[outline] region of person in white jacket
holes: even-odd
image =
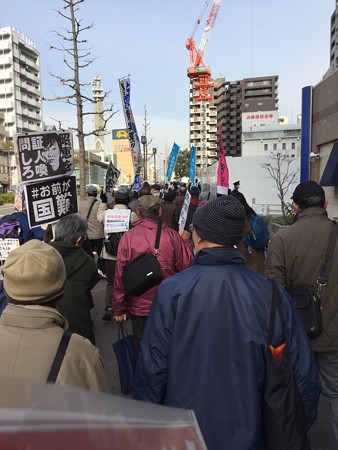
[[[102,320],[110,321],[113,316],[112,305],[113,295],[114,279],[116,264],[116,255],[109,254],[106,250],[105,244],[103,246],[103,251],[102,255],[106,262],[106,273],[105,273],[107,282],[105,300],[105,311]],[[130,201],[130,195],[128,190],[120,189],[115,193],[114,202],[108,205],[105,195],[101,195],[102,202],[98,205],[97,219],[104,224],[107,209],[128,209],[128,205]],[[132,223],[138,220],[138,216],[133,212],[131,212],[130,221]]]

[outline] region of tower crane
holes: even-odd
[[[211,73],[210,69],[206,67],[203,61],[203,56],[218,14],[222,1],[223,0],[214,0],[198,49],[196,47],[193,35],[187,40],[186,47],[189,51],[190,55],[190,64],[187,71],[187,74],[192,83],[193,95],[193,101],[201,103],[201,148],[200,157],[201,173],[206,174],[208,165],[207,138],[207,128],[206,107],[206,103],[211,101],[210,88],[213,87],[213,83],[211,79]],[[201,22],[198,19],[198,24]]]

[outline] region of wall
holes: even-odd
[[[267,171],[261,167],[262,164],[269,162],[274,165],[273,161],[264,156],[248,156],[244,157],[227,157],[227,162],[229,170],[229,175],[230,189],[232,189],[235,181],[240,180],[240,190],[246,198],[247,202],[252,206],[255,204],[257,205],[256,209],[258,213],[266,213],[267,205],[272,205],[269,212],[280,214],[280,203],[274,182],[269,176]],[[217,163],[209,168],[210,178],[210,182],[214,187],[216,183]],[[295,188],[299,183],[299,178],[298,176],[296,182],[291,185],[286,196],[286,201],[292,203],[291,196]],[[296,158],[291,164],[292,171],[300,168],[300,158]]]

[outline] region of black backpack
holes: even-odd
[[[117,256],[118,248],[120,240],[122,236],[125,232],[114,232],[116,233],[111,233],[108,235],[108,239],[105,240],[105,249],[107,253],[113,256]]]

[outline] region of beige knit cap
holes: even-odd
[[[9,300],[25,303],[44,303],[63,296],[66,278],[66,273],[64,263],[62,258],[58,251],[49,245],[38,240],[30,240],[10,253],[3,267],[2,271],[4,278],[4,290]]]

